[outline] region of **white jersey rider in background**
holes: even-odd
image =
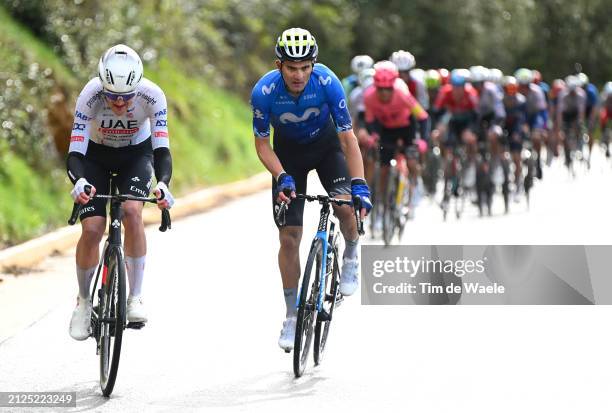
[[[358,140],[364,164],[365,182],[372,182],[375,163],[374,151],[370,150],[376,146],[376,142],[368,132],[366,127],[365,118],[365,113],[364,94],[366,89],[373,84],[374,80],[375,68],[368,68],[361,71],[359,75],[359,85],[352,90],[349,96],[349,108],[353,124],[353,129]]]
[[[495,84],[489,81],[490,75],[490,70],[482,66],[470,66],[471,82],[479,96],[477,111],[478,118],[477,123],[479,130],[483,136],[481,138],[486,138],[490,145],[490,150],[493,155],[501,155],[501,149],[499,142],[503,132],[501,126],[505,119],[506,115],[503,103],[504,94]],[[488,130],[480,130],[481,127],[486,127]]]
[[[373,60],[370,56],[366,55],[355,55],[351,60],[351,66],[352,74],[342,79],[342,85],[346,96],[349,96],[353,89],[359,85],[359,75],[363,70],[372,68],[374,64]]]
[[[401,79],[407,84],[411,94],[415,97],[421,106],[427,111],[429,107],[429,97],[425,83],[425,72],[421,69],[415,69],[415,59],[413,55],[407,51],[399,50],[392,54],[389,60],[397,66],[399,73]]]
[[[92,197],[97,193],[108,193],[111,175],[120,193],[143,197],[149,196],[154,172],[157,182],[154,191],[159,209],[171,207],[174,201],[168,187],[172,172],[172,161],[169,149],[166,99],[162,90],[152,82],[144,78],[142,62],[135,51],[124,45],[116,45],[103,54],[99,62],[99,76],[90,80],[78,97],[67,162],[68,176],[75,185],[71,193],[75,202],[84,205],[80,214],[82,229],[76,252],[76,268],[79,290],[77,305],[70,322],[70,335],[77,340],[84,340],[89,336],[92,305],[90,294],[90,286],[98,261],[100,242],[106,229],[106,200]],[[142,216],[143,202],[127,201],[121,206],[123,212],[125,259],[130,290],[127,311],[128,321],[147,322],[147,317],[142,303],[141,292],[146,256],[146,241]],[[85,192],[85,186],[91,186],[90,195]]]
[[[530,138],[537,156],[536,161],[536,177],[542,180],[541,154],[542,142],[547,140],[548,118],[548,108],[545,95],[540,86],[534,83],[534,75],[532,70],[525,68],[518,68],[514,75],[519,85],[519,91],[526,99],[527,122],[530,132]]]
[[[504,94],[504,89],[502,84],[504,75],[503,76],[503,72],[499,69],[495,68],[491,68],[490,70],[489,68],[489,76],[488,80],[497,86],[497,87],[502,95]]]

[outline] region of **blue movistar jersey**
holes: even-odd
[[[334,73],[324,65],[316,63],[303,92],[297,97],[292,96],[287,90],[281,74],[280,70],[273,70],[262,77],[253,88],[251,98],[251,104],[253,112],[253,128],[255,136],[261,138],[267,138],[270,134],[270,123],[274,127],[275,131],[287,138],[299,143],[306,143],[316,140],[329,122],[331,116],[338,132],[352,130],[352,124],[344,92],[341,83]]]

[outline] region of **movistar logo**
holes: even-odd
[[[298,117],[296,114],[289,112],[283,113],[279,118],[282,124],[290,123],[296,123],[305,121],[310,118],[313,113],[315,117],[320,114],[320,110],[317,108],[310,108],[304,111],[302,116]]]
[[[331,83],[332,81],[332,80],[331,76],[327,76],[326,78],[319,78],[319,83],[324,86],[325,86]]]
[[[264,85],[261,89],[263,94],[266,95],[271,93],[275,88],[275,83],[273,83],[268,86]]]

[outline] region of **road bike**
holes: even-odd
[[[313,355],[315,366],[320,364],[326,345],[335,307],[343,301],[343,296],[339,293],[340,273],[338,254],[338,227],[335,219],[330,219],[330,205],[334,204],[340,206],[345,205],[354,206],[353,201],[334,198],[324,195],[313,195],[297,194],[295,199],[303,199],[309,202],[317,202],[321,205],[320,216],[317,232],[312,242],[298,295],[296,306],[298,310],[294,345],[293,368],[296,379],[303,375],[311,347],[314,343]],[[282,202],[275,218],[280,225],[284,225],[284,214],[288,204]],[[358,204],[355,208],[355,215],[359,234],[364,235],[363,224],[359,212],[361,208]]]
[[[104,396],[109,397],[114,387],[118,371],[124,328],[141,329],[145,324],[141,322],[126,322],[126,271],[121,236],[122,209],[121,204],[127,201],[138,201],[148,203],[157,203],[157,198],[140,197],[118,194],[115,184],[111,182],[111,195],[95,194],[92,198],[101,198],[110,200],[110,218],[108,230],[108,234],[92,288],[91,297],[93,308],[91,319],[91,336],[96,340],[96,353],[100,359],[100,387]],[[163,209],[162,213],[160,231],[164,232],[171,227],[171,221],[168,209]],[[75,225],[83,206],[75,203],[68,224]],[[89,194],[92,186],[86,185],[85,192]]]

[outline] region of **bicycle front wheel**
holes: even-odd
[[[335,306],[338,300],[339,280],[338,250],[336,246],[333,247],[332,262],[327,264],[332,266],[331,270],[327,273],[325,281],[323,305],[322,311],[325,317],[321,317],[320,313],[316,320],[315,331],[314,349],[313,353],[315,365],[319,365],[321,361],[325,349],[330,327]]]
[[[388,181],[386,191],[385,204],[383,208],[383,240],[385,245],[387,246],[391,244],[396,229],[397,219],[396,201],[397,195],[399,178],[397,169],[391,167],[389,170]]]
[[[295,338],[294,345],[293,366],[295,377],[300,377],[303,373],[306,366],[311,344],[316,315],[316,304],[318,293],[318,288],[320,277],[320,272],[322,257],[322,241],[318,238],[313,241],[309,254],[302,281],[299,299]]]
[[[126,301],[125,266],[121,251],[117,249],[112,249],[109,254],[106,272],[103,276],[99,307],[100,335],[99,339],[100,357],[100,384],[103,395],[107,397],[112,393],[118,372],[123,332],[125,324]]]

